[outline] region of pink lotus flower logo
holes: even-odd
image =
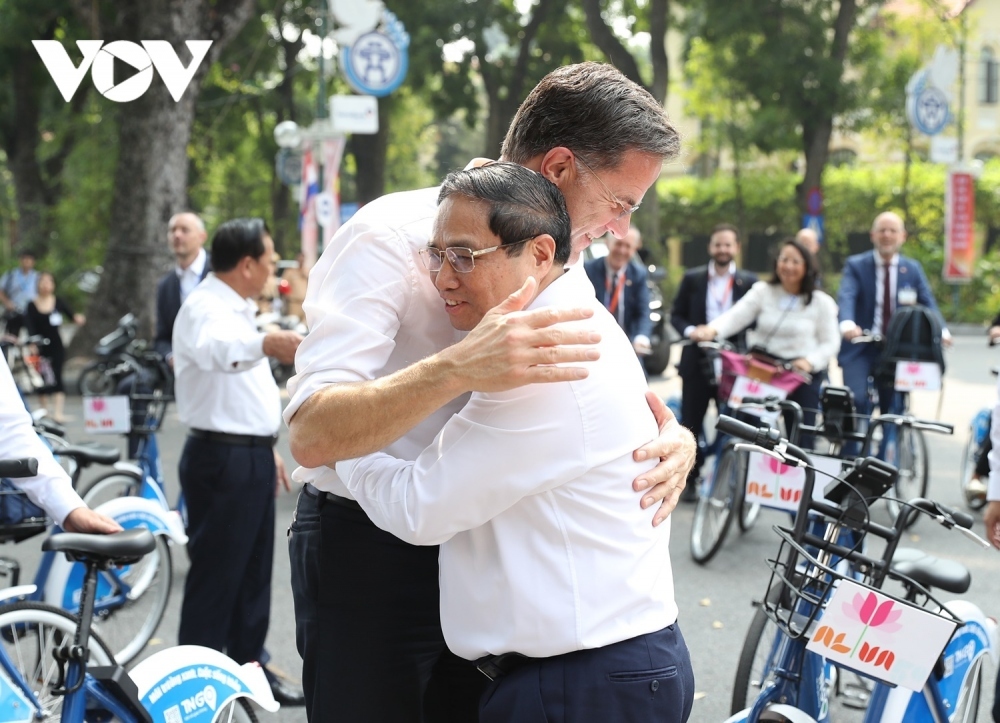
[[[93,411],[98,412],[102,412],[106,406],[104,400],[100,399],[94,399],[91,403],[91,407]]]
[[[795,469],[793,466],[787,465],[772,457],[768,456],[765,458],[768,471],[779,476],[784,475]]]
[[[855,595],[850,604],[844,603],[842,609],[844,614],[849,617],[857,617],[865,626],[851,653],[852,658],[870,627],[880,627],[886,632],[897,632],[902,626],[896,622],[902,614],[902,609],[891,600],[886,600],[880,603],[877,594],[870,592],[865,596],[859,593]]]

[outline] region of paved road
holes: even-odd
[[[753,530],[740,537],[734,536],[707,568],[694,565],[688,553],[688,538],[693,507],[683,505],[672,518],[673,562],[681,624],[693,656],[697,682],[697,698],[691,720],[695,723],[723,721],[728,715],[732,681],[743,637],[752,615],[751,600],[762,594],[768,578],[763,559],[776,548],[770,526],[782,519],[776,513],[764,513]],[[931,495],[945,504],[961,505],[957,477],[968,421],[980,407],[992,402],[996,395],[988,369],[1000,359],[985,346],[982,337],[959,337],[950,355],[940,419],[957,425],[955,437],[930,439]],[[919,524],[907,542],[941,556],[959,560],[973,570],[973,587],[965,597],[995,616],[1000,612],[1000,560],[995,552],[980,550],[957,536],[925,522]],[[295,647],[287,549],[284,536],[294,508],[294,495],[279,497],[271,628],[267,644],[276,665],[297,680],[300,662]],[[149,650],[176,644],[177,618],[187,563],[183,551],[177,550],[174,557],[174,585],[167,614]],[[170,499],[177,494],[176,470],[184,433],[171,409],[160,436]],[[31,541],[3,551],[25,560],[25,577],[30,577],[35,552]],[[69,428],[74,440],[84,440],[78,399],[69,399],[67,412],[75,417]],[[930,394],[913,400],[916,413],[934,417],[939,395]],[[287,709],[265,720],[298,723],[305,720],[303,709]],[[677,379],[653,379],[650,386],[663,396],[679,391]],[[283,440],[279,444],[288,461],[287,443]],[[983,711],[992,698],[988,692]],[[836,720],[850,720],[846,714]],[[119,443],[114,437],[106,442]]]

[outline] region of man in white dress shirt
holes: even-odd
[[[531,308],[592,306],[594,318],[575,324],[601,333],[600,359],[587,365],[588,377],[563,383],[530,385],[507,391],[476,393],[412,462],[382,452],[337,464],[337,473],[374,523],[413,545],[440,545],[441,620],[448,648],[467,660],[479,660],[481,671],[494,680],[479,709],[482,723],[685,721],[695,692],[689,656],[678,626],[669,553],[669,520],[659,528],[652,527],[653,511],[639,508],[625,482],[650,469],[654,462],[635,463],[631,452],[656,434],[657,424],[643,397],[645,375],[627,337],[593,295],[591,282],[579,267],[565,268],[571,250],[569,217],[559,188],[538,174],[515,164],[501,163],[450,174],[441,186],[439,211],[432,239],[421,254],[439,293],[441,308],[457,330],[470,331],[489,311],[531,278]]]
[[[73,488],[71,480],[36,433],[30,416],[20,399],[14,380],[6,363],[0,361],[0,459],[5,460],[32,457],[38,460],[37,476],[12,480],[13,485],[27,493],[28,498],[66,531],[81,533],[106,534],[120,531],[121,527],[113,520],[89,509]]]
[[[290,400],[285,412],[293,455],[302,466],[293,476],[304,483],[289,536],[297,645],[303,660],[303,682],[310,721],[357,723],[470,723],[475,717],[484,677],[445,649],[439,616],[437,549],[409,545],[374,527],[332,468],[335,462],[382,450],[403,459],[414,459],[474,391],[500,391],[531,383],[573,380],[587,372],[569,365],[591,358],[597,335],[586,328],[552,327],[558,322],[591,316],[593,308],[520,310],[532,296],[524,290],[510,296],[467,335],[452,328],[417,254],[430,240],[437,200],[437,188],[390,195],[369,203],[338,231],[311,272],[304,308],[310,332],[295,358],[298,375],[289,382]],[[501,157],[542,173],[564,191],[572,223],[572,263],[589,243],[609,231],[620,238],[628,230],[631,213],[658,176],[663,160],[677,156],[679,137],[654,98],[611,66],[588,63],[557,69],[544,78],[521,105],[506,138]],[[666,418],[660,438],[638,450],[639,458],[667,458],[635,481],[636,505],[648,509],[664,498],[652,521],[661,522],[673,509],[694,455],[693,439],[671,418]]]
[[[269,276],[273,243],[260,219],[236,219],[220,225],[213,238],[211,260],[213,271],[185,300],[174,324],[173,339],[176,402],[180,421],[190,428],[179,465],[179,478],[187,506],[190,566],[185,585],[178,637],[179,643],[201,645],[225,652],[240,665],[253,660],[267,663],[264,644],[268,628],[275,521],[275,494],[278,483],[291,489],[280,455],[273,449],[281,419],[281,399],[266,356],[272,356],[290,364],[302,337],[293,331],[259,332],[255,325],[256,306],[251,299],[259,294]],[[276,700],[286,705],[302,704],[301,693],[291,690],[265,667]]]

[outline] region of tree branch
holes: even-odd
[[[636,62],[633,56],[612,31],[605,22],[601,14],[601,0],[581,0],[585,13],[587,27],[591,34],[591,38],[612,64],[620,70],[624,75],[638,84],[648,89],[641,76]]]
[[[649,90],[656,100],[662,105],[666,103],[669,83],[669,62],[666,47],[667,41],[666,37],[669,26],[669,0],[650,0],[649,7],[649,16],[651,40],[650,46],[652,70],[652,86]]]

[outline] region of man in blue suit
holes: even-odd
[[[204,222],[193,212],[182,212],[171,217],[168,226],[168,241],[177,265],[160,279],[157,286],[157,315],[154,348],[172,364],[172,337],[174,322],[182,303],[190,292],[205,278],[210,270],[207,255],[203,248],[207,235]]]
[[[899,250],[907,238],[902,219],[893,212],[885,212],[876,217],[871,230],[874,251],[851,256],[846,261],[838,293],[839,317],[843,342],[837,360],[843,371],[844,383],[852,390],[859,414],[871,414],[867,391],[869,379],[880,350],[873,344],[855,344],[850,341],[867,330],[873,334],[884,334],[893,313],[899,304],[920,304],[940,314],[923,269],[917,261],[900,255]],[[895,413],[901,411],[901,398],[894,392],[891,383],[878,387],[881,413]],[[942,322],[944,344],[950,345],[950,335]]]
[[[637,354],[641,356],[651,353],[650,338],[652,330],[652,322],[649,315],[649,292],[647,281],[648,272],[642,264],[632,260],[641,242],[640,232],[633,225],[622,239],[612,239],[607,257],[592,259],[585,263],[585,270],[595,288],[596,295],[616,318],[631,342]]]

